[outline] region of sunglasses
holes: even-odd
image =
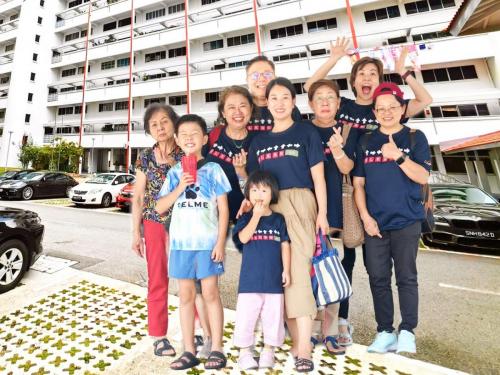
[[[249,75],[249,76],[252,80],[257,81],[261,76],[267,80],[270,80],[274,78],[274,72],[267,71],[262,73],[258,72],[254,72],[250,74]]]

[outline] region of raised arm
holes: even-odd
[[[327,61],[322,65],[318,69],[304,84],[304,90],[307,92],[312,84],[317,81],[326,77],[336,64],[342,57],[347,56],[347,47],[349,43],[349,38],[341,37],[343,38],[338,37],[334,45],[331,41],[330,44],[330,55]]]

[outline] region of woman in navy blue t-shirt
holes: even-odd
[[[216,141],[209,149],[206,157],[207,161],[212,161],[218,163],[224,171],[231,185],[232,190],[228,194],[228,201],[230,213],[230,220],[235,222],[237,213],[244,198],[241,188],[247,177],[245,168],[246,162],[246,157],[252,137],[252,134],[246,129],[254,109],[251,95],[247,89],[239,86],[232,86],[225,89],[221,95],[218,106],[219,118],[223,120],[226,124],[222,129]]]
[[[397,85],[390,83],[383,83],[377,87],[373,95],[374,109],[380,128],[363,136],[358,145],[354,175],[355,200],[365,228],[366,262],[375,311],[378,333],[373,343],[368,347],[368,351],[382,353],[389,351],[416,353],[416,346],[413,330],[418,324],[418,290],[416,261],[422,221],[425,217],[422,193],[422,185],[427,183],[431,165],[429,145],[424,134],[419,131],[413,131],[400,123],[405,109],[403,94]],[[399,335],[395,335],[393,324],[394,310],[391,286],[392,264],[394,264],[402,320],[399,326]]]
[[[312,323],[317,311],[316,303],[312,291],[310,276],[311,261],[316,245],[316,233],[320,228],[325,234],[328,230],[326,187],[324,176],[324,157],[322,144],[318,132],[310,124],[294,121],[292,117],[296,94],[292,83],[285,78],[277,78],[268,84],[266,94],[269,109],[274,119],[274,127],[270,132],[257,135],[253,140],[248,155],[248,172],[258,169],[269,171],[277,178],[280,191],[279,202],[271,208],[284,216],[291,243],[291,285],[285,289],[285,302],[287,323],[293,342],[291,353],[298,358],[296,362],[296,370],[300,372],[312,371],[314,367],[311,357],[310,337],[312,332]]]

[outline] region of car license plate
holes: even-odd
[[[83,201],[83,197],[79,196],[73,196],[72,199],[74,201]]]
[[[493,232],[482,231],[478,231],[466,230],[465,233],[466,236],[477,238],[488,238],[492,239],[496,238],[495,233]]]

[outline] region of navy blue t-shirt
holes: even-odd
[[[271,131],[274,125],[274,120],[272,115],[267,106],[262,107],[258,106],[255,109],[254,114],[250,120],[247,126],[247,131],[257,133]],[[295,121],[301,121],[302,117],[299,109],[295,106],[292,112],[292,119]]]
[[[419,220],[423,220],[425,216],[422,199],[422,186],[410,180],[394,160],[385,159],[382,155],[381,149],[383,145],[389,142],[388,136],[377,130],[372,133],[365,134],[359,141],[356,156],[357,160],[353,176],[365,177],[365,187],[367,207],[370,214],[376,221],[381,231],[401,229]],[[430,171],[431,167],[431,157],[428,142],[423,132],[417,130],[415,134],[415,145],[413,150],[410,146],[410,128],[406,127],[393,135],[394,141],[400,150],[406,154],[410,159]],[[366,144],[366,151],[363,155],[363,137],[368,137]]]
[[[269,132],[260,134],[254,137],[249,149],[247,167],[249,173],[258,169],[271,172],[277,179],[280,190],[292,188],[306,188],[313,189],[313,181],[309,169],[319,163],[324,161],[323,149],[320,136],[311,124],[304,122],[296,122],[287,129],[281,132]]]
[[[342,229],[343,225],[342,187],[342,175],[335,161],[328,145],[328,141],[334,133],[333,128],[334,126],[326,128],[315,126],[316,130],[319,132],[323,147],[324,154],[326,159],[324,167],[325,173],[325,178],[327,190],[327,217],[330,227]],[[354,155],[356,147],[357,134],[355,130],[351,129],[343,149],[347,157],[354,161]],[[342,132],[344,125],[338,123],[335,127],[340,128],[341,132]]]
[[[226,133],[226,127],[224,127],[217,140],[208,151],[206,157],[207,161],[211,161],[220,165],[225,173],[231,185],[232,190],[228,194],[228,202],[230,214],[230,220],[235,221],[237,213],[244,198],[235,169],[233,165],[233,156],[240,153],[242,149],[248,152],[252,136],[249,132],[248,135],[244,140],[234,140],[228,137]]]
[[[252,212],[248,212],[241,217],[233,229],[233,239],[236,244],[242,246],[242,260],[239,283],[238,293],[270,293],[279,294],[283,293],[282,278],[283,269],[281,247],[281,243],[289,240],[284,218],[281,214],[273,212],[271,215],[261,217],[255,232],[249,242],[242,244],[238,236],[239,232],[246,227],[252,216]]]

